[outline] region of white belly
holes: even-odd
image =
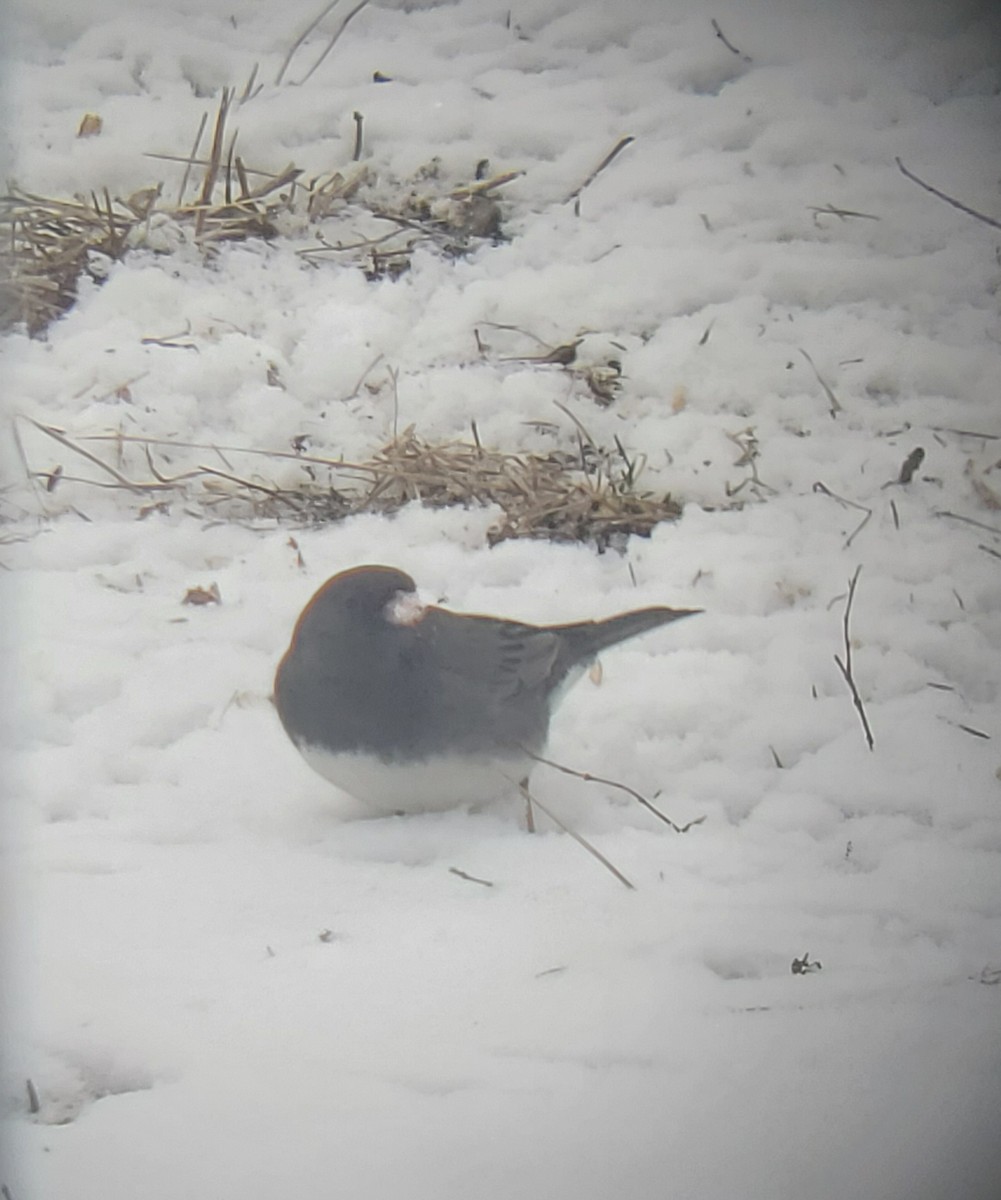
[[[344,792],[384,813],[415,813],[439,811],[460,807],[476,807],[517,792],[519,781],[526,777],[531,766],[531,760],[516,758],[502,762],[477,759],[438,760],[408,765],[388,765],[375,757],[361,754],[335,755],[316,747],[300,746],[300,751],[309,766]]]

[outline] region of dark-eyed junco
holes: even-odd
[[[419,604],[414,581],[404,572],[387,566],[365,565],[338,574],[321,586],[301,614],[275,677],[274,702],[285,729],[310,766],[341,789],[383,811],[426,811],[484,802],[516,789],[545,745],[551,713],[564,690],[602,649],[701,610],[652,607],[601,619],[546,627]]]

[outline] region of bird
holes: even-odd
[[[346,569],[327,580],[304,606],[276,672],[272,699],[285,732],[310,767],[337,787],[378,812],[401,814],[480,806],[513,791],[527,779],[546,743],[552,712],[568,688],[604,649],[702,610],[648,607],[601,619],[553,625],[539,625],[420,603],[414,579],[397,567],[369,564]]]

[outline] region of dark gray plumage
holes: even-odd
[[[538,754],[545,745],[551,712],[564,687],[605,648],[701,610],[646,608],[601,620],[538,627],[485,615],[459,614],[432,605],[407,614],[399,609],[400,598],[417,597],[414,581],[399,569],[372,565],[350,569],[326,581],[303,610],[275,677],[274,700],[285,731],[315,769],[349,793],[389,808],[435,808],[488,798],[478,791],[498,792],[528,774],[533,761],[526,750]],[[408,791],[427,792],[414,802]]]

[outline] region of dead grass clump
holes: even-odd
[[[0,254],[0,329],[24,322],[30,334],[37,334],[75,302],[79,277],[86,274],[100,279],[108,261],[120,258],[135,217],[105,193],[102,198],[67,200],[47,199],[13,189],[0,199],[0,229],[3,239]]]
[[[176,500],[190,513],[226,519],[269,519],[293,526],[319,525],[360,513],[392,514],[414,501],[433,508],[497,506],[502,514],[487,536],[490,545],[515,537],[593,543],[601,550],[633,534],[647,536],[658,523],[679,517],[681,508],[671,497],[638,490],[639,467],[617,442],[615,451],[605,451],[581,437],[577,454],[508,452],[483,447],[474,429],[473,441],[426,442],[410,427],[394,437],[367,461],[351,462],[292,452],[191,444],[134,435],[96,434],[74,439],[55,427],[29,422],[71,454],[98,470],[99,478],[79,477],[61,462],[44,470],[28,468],[49,494],[76,482],[123,491],[144,499],[139,516],[168,511]],[[302,474],[293,484],[278,483],[251,468],[241,472],[241,457],[297,463]],[[168,474],[162,460],[178,458],[177,451],[202,451],[216,455],[222,466],[200,464]],[[113,444],[112,460],[84,446],[83,442]],[[140,475],[135,452],[142,454],[145,468]]]
[[[365,506],[371,511],[391,511],[415,500],[433,508],[457,504],[498,505],[505,515],[488,535],[491,545],[509,538],[531,537],[560,541],[593,541],[602,549],[617,538],[633,534],[647,535],[658,522],[680,516],[680,508],[669,496],[659,497],[635,490],[634,465],[623,456],[619,465],[614,455],[600,454],[583,444],[579,458],[556,454],[510,453],[486,449],[477,441],[434,444],[423,441],[411,427],[392,440],[367,465],[375,478]]]
[[[440,163],[434,159],[409,180],[380,182],[371,165],[357,162],[360,140],[352,168],[307,179],[293,163],[274,173],[249,167],[236,151],[237,132],[227,130],[236,92],[226,87],[219,102],[206,157],[199,154],[210,116],[204,113],[189,156],[148,155],[184,167],[175,204],[163,201],[163,184],[143,189],[123,200],[108,193],[53,200],[13,188],[0,199],[0,329],[23,323],[34,336],[75,303],[79,279],[85,274],[98,281],[134,245],[169,250],[171,242],[156,233],[163,224],[173,224],[208,254],[219,242],[277,237],[281,214],[293,214],[316,230],[316,243],[298,252],[312,262],[326,258],[361,266],[369,279],[394,278],[409,268],[414,246],[427,242],[451,258],[466,253],[477,242],[501,238],[501,209],[491,193],[519,175],[513,171],[451,189],[441,178]],[[333,218],[339,218],[346,237],[327,227]],[[359,238],[356,227],[359,220],[368,227]],[[88,136],[100,135],[99,117],[96,124]],[[362,114],[356,114],[360,139]]]

